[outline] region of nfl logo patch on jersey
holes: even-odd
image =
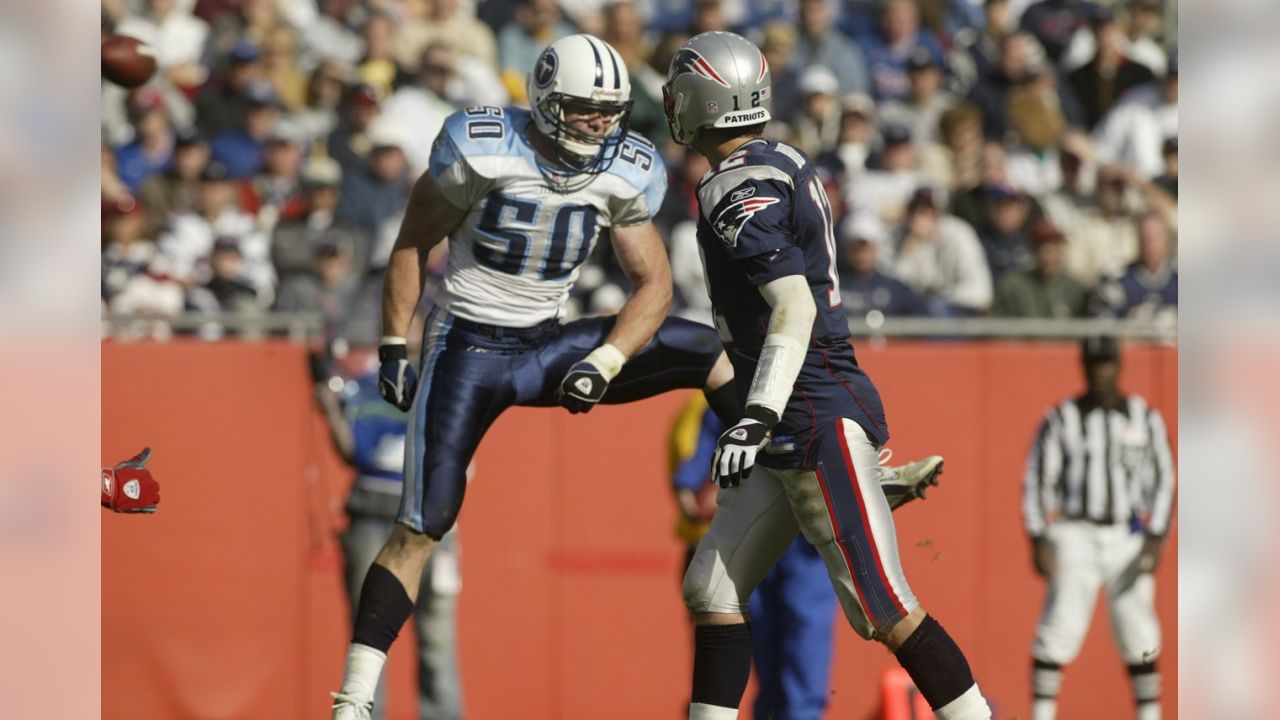
[[[706,111],[709,113],[718,113],[718,102],[714,100],[707,100],[706,103]]]

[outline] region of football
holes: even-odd
[[[156,60],[154,51],[151,47],[135,38],[121,35],[105,35],[102,40],[102,75],[108,80],[123,87],[132,88],[145,84],[152,76],[156,69]]]

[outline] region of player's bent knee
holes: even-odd
[[[746,600],[738,597],[734,586],[721,563],[713,542],[709,540],[709,536],[703,539],[686,572],[683,583],[683,600],[691,614],[717,613],[740,614],[746,611]]]

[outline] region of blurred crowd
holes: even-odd
[[[671,253],[679,313],[704,316],[707,304],[695,240],[696,187],[707,161],[670,141],[662,111],[661,87],[673,52],[693,33],[730,28],[760,45],[773,69],[774,105],[767,135],[802,148],[820,169],[836,214],[842,296],[851,317],[885,316],[1172,319],[1177,305],[1178,71],[1175,3],[1170,0],[473,0],[103,0],[103,30],[138,37],[156,49],[159,71],[147,86],[130,91],[105,82],[102,87],[102,301],[107,313],[162,318],[192,311],[246,316],[277,310],[320,313],[328,335],[376,344],[381,278],[414,178],[426,168],[432,142],[448,113],[471,105],[525,105],[524,78],[543,46],[574,31],[592,32],[613,44],[629,66],[633,90],[632,128],[664,149],[671,187],[656,220]],[[604,239],[582,270],[569,313],[614,312],[626,298],[626,284]]]

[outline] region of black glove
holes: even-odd
[[[410,411],[417,385],[417,373],[407,359],[407,346],[403,344],[381,344],[379,350],[380,365],[378,388],[380,395],[387,401],[403,411]]]
[[[609,382],[598,367],[588,360],[583,360],[573,365],[560,384],[558,402],[572,413],[584,413],[589,411],[599,403],[607,390]]]

